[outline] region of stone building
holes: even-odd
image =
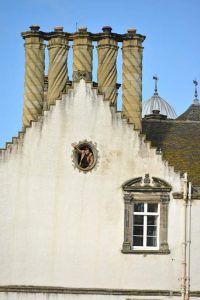
[[[53,32],[41,32],[39,26],[33,25],[29,31],[21,33],[25,43],[25,75],[23,121],[23,130],[6,145],[6,149],[0,149],[0,267],[0,300],[63,299],[67,300],[104,299],[134,300],[145,299],[195,299],[200,297],[199,249],[200,245],[200,196],[199,192],[200,182],[200,108],[196,90],[194,102],[187,111],[177,118],[172,109],[158,94],[156,85],[154,95],[144,107],[151,108],[142,119],[142,56],[144,36],[131,29],[125,34],[112,33],[112,29],[106,25],[101,33],[92,33],[83,28],[74,33],[64,32],[62,27],[56,27]],[[123,56],[122,77],[122,111],[117,111],[116,106],[118,84],[116,63],[118,48],[121,43]],[[93,43],[97,41],[98,61],[98,83],[92,82]],[[69,80],[67,66],[69,42],[73,42],[73,79]],[[44,75],[45,59],[45,44],[47,44],[49,56],[48,76]]]

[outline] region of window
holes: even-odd
[[[122,185],[124,196],[124,240],[122,250],[123,253],[148,254],[166,254],[170,253],[168,243],[168,219],[169,193],[171,189],[170,185],[158,178],[154,177],[150,178],[149,174],[145,174],[144,179],[140,177],[129,180]]]
[[[85,173],[92,170],[95,166],[97,162],[98,156],[98,152],[96,147],[96,143],[89,142],[86,140],[85,140],[78,143],[72,143],[73,151],[73,163],[75,168],[77,168]]]
[[[160,249],[158,248],[159,242],[159,211],[160,205],[157,203],[134,202],[133,219],[133,249]]]

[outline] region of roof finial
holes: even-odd
[[[198,82],[195,78],[195,80],[193,80],[193,82],[195,86],[195,94],[194,92],[195,99],[193,100],[193,104],[199,105],[199,102],[197,88]]]
[[[197,80],[193,80],[193,82],[195,86],[195,94],[194,95],[196,99],[198,96],[197,89],[198,81]]]
[[[157,90],[157,82],[159,79],[156,74],[155,76],[153,76],[154,81],[155,79],[155,85],[154,94],[157,95],[158,95]]]

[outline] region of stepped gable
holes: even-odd
[[[41,114],[38,114],[38,115],[36,120],[30,120],[30,124],[24,128],[22,128],[20,132],[19,130],[17,136],[12,137],[10,141],[6,142],[4,148],[0,148],[0,159],[4,153],[5,154],[6,151],[11,152],[15,146],[17,147],[20,143],[23,144],[23,140],[26,134],[26,130],[32,129],[32,125],[35,123],[39,122],[44,119],[44,116],[47,116],[49,112],[52,108],[53,107],[57,105],[57,102],[63,101],[63,96],[67,95],[70,93],[74,92],[74,82],[68,80],[65,88],[65,92],[61,92],[57,99],[56,98],[55,102],[49,105],[45,105]],[[136,129],[134,124],[128,119],[126,115],[124,115],[122,111],[118,111],[116,106],[110,106],[114,113],[120,117],[123,123],[127,124],[127,126],[131,126],[135,132],[136,130],[142,141],[146,142],[144,143],[149,143],[149,147],[152,148],[156,149],[156,147],[153,147],[151,143],[145,139],[145,135],[141,133],[138,129]],[[102,100],[106,102],[104,94],[99,91],[97,82],[87,82],[87,83],[91,88],[93,91],[94,89],[97,96],[102,96]],[[119,89],[120,85],[121,84],[117,83],[115,88]],[[48,82],[48,78],[44,79]],[[86,80],[82,79],[80,80],[82,80]]]
[[[163,152],[163,158],[169,162],[169,164],[174,166],[175,170],[188,173],[189,180],[191,180],[194,186],[200,186],[200,126],[200,122],[188,121],[163,120],[149,119],[143,119],[142,124],[142,130],[143,134],[145,134],[148,141],[151,141],[152,145]]]
[[[3,155],[10,152],[20,144],[23,144],[23,139],[26,132],[34,123],[43,120],[43,116],[47,114],[52,105],[56,105],[57,100],[62,100],[62,94],[67,94],[70,89],[73,89],[74,84],[83,79],[94,87],[97,93],[102,95],[104,100],[108,100],[112,109],[117,110],[116,95],[119,85],[116,81],[117,77],[113,76],[108,83],[107,78],[101,68],[111,69],[107,65],[110,60],[110,52],[113,56],[112,64],[113,74],[116,74],[116,59],[117,43],[122,42],[123,58],[122,91],[123,89],[122,97],[123,103],[122,112],[118,113],[126,123],[139,133],[141,128],[141,116],[140,112],[141,98],[141,92],[142,48],[142,43],[146,37],[137,33],[135,29],[128,29],[127,33],[123,34],[112,33],[112,28],[108,26],[103,27],[101,33],[95,34],[87,31],[87,28],[79,28],[76,33],[68,33],[63,31],[63,27],[55,27],[53,32],[46,33],[39,30],[39,25],[31,25],[29,31],[21,33],[25,43],[26,64],[25,80],[27,77],[24,94],[24,119],[22,132],[15,138],[11,142],[7,143],[5,148],[0,150],[0,154]],[[57,68],[56,75],[49,71],[48,76],[44,76],[44,68],[38,69],[39,74],[35,74],[32,69],[28,67],[34,60],[38,63],[36,52],[40,55],[43,67],[45,63],[44,58],[44,42],[48,42],[48,50],[51,57],[49,61],[49,70]],[[91,75],[92,65],[91,48],[94,41],[98,43],[98,83],[93,83]],[[66,65],[69,46],[68,41],[74,42],[73,51],[73,80],[69,81]],[[29,84],[33,84],[28,79],[35,77],[34,85],[39,78],[41,88],[34,93],[30,95],[29,90]],[[154,76],[155,84],[154,99],[164,100],[157,94],[157,82],[158,78]],[[137,68],[138,73],[134,75],[140,78],[140,83],[134,77],[130,84],[130,77]],[[55,48],[60,53],[57,57],[64,58],[58,63],[54,56],[58,52],[50,51]],[[148,147],[154,147],[154,144],[146,141],[144,135],[140,135],[142,141],[147,142]],[[79,46],[79,38],[84,44],[84,54]],[[37,93],[40,92],[40,100],[35,107],[35,101],[39,99]],[[64,67],[65,70],[64,77],[60,76]],[[155,119],[159,120],[162,115],[156,115]],[[170,117],[170,115],[164,113],[163,117]],[[36,48],[30,47],[30,44],[36,45]],[[155,109],[160,111],[160,107],[155,106]],[[102,49],[107,49],[105,53]],[[134,92],[139,90],[139,94]],[[172,107],[169,111],[173,112]],[[30,70],[33,73],[29,74]]]
[[[10,154],[14,154],[18,149],[19,147],[23,147],[24,139],[26,135],[27,130],[34,130],[33,125],[36,123],[44,122],[44,117],[47,117],[52,108],[57,105],[58,102],[63,101],[63,97],[74,91],[74,83],[68,81],[67,88],[66,86],[65,92],[62,92],[58,98],[59,99],[56,99],[55,103],[51,104],[43,110],[42,114],[38,115],[37,120],[31,120],[30,125],[23,129],[23,131],[19,131],[17,136],[12,138],[12,141],[8,142],[5,144],[5,148],[0,148],[0,160],[8,159],[10,158]],[[146,138],[146,134],[144,134],[137,129],[135,127],[133,123],[124,115],[122,111],[118,111],[116,107],[110,106],[110,108],[116,116],[118,118],[122,120],[120,121],[133,129],[133,131],[137,131],[141,142],[146,144],[148,148],[154,150],[156,155],[160,155],[159,151],[155,151],[157,150],[157,146],[154,146],[152,142]],[[102,100],[105,101],[104,95],[100,94],[98,88],[98,84],[95,82],[87,83],[85,83],[90,86],[92,90],[94,90],[97,96],[102,96]],[[174,170],[174,166],[172,165],[167,161],[165,161],[166,164],[169,168]],[[162,159],[164,160],[164,158],[162,155]],[[81,80],[85,81],[84,79]],[[176,171],[179,172],[179,170]]]

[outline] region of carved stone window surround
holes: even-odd
[[[164,181],[158,178],[153,177],[148,180],[149,176],[147,173],[143,181],[142,177],[135,178],[124,183],[122,187],[124,192],[124,240],[122,248],[122,253],[129,254],[165,254],[169,254],[170,252],[168,244],[168,207],[170,198],[169,194],[171,190],[171,186]],[[160,203],[160,215],[159,238],[159,249],[142,249],[138,250],[134,249],[133,232],[133,218],[134,202]]]

